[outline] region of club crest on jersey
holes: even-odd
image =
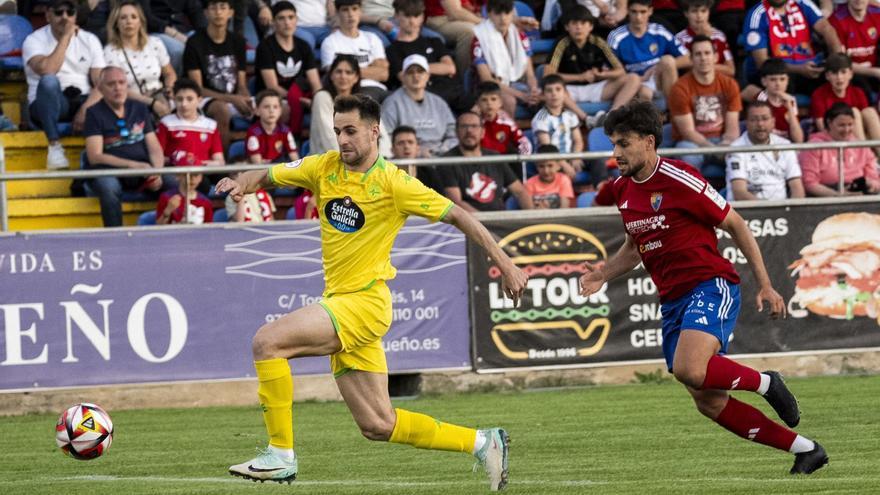
[[[301,158],[295,161],[291,162],[289,162],[284,164],[285,168],[291,168],[291,169],[299,167],[302,163],[303,162],[303,158]]]
[[[338,230],[344,233],[352,233],[357,231],[362,228],[365,222],[365,217],[363,212],[355,202],[349,196],[342,198],[335,198],[331,200],[326,204],[324,213],[328,223]]]
[[[662,193],[652,193],[650,197],[650,204],[652,208],[655,212],[659,210],[662,200]]]

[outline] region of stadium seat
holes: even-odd
[[[231,131],[246,131],[250,126],[252,122],[251,120],[240,116],[234,116],[231,121],[230,126]]]
[[[671,123],[666,123],[663,127],[662,142],[659,147],[670,148],[675,146],[675,141],[673,140],[672,125]]]
[[[550,53],[556,40],[552,39],[539,38],[539,39],[532,40],[531,46],[532,46],[533,53],[538,54]]]
[[[232,162],[241,161],[245,159],[246,151],[245,146],[245,142],[241,140],[230,143],[228,150],[229,161]]]
[[[600,111],[609,111],[611,107],[611,102],[579,102],[578,105],[586,114],[590,115],[594,115]]]
[[[613,151],[613,145],[608,137],[604,132],[604,129],[600,128],[592,128],[587,137],[587,149],[590,151]]]
[[[300,157],[304,157],[309,155],[310,149],[310,141],[311,140],[307,139],[301,143],[299,147],[299,153]]]
[[[506,210],[519,210],[520,206],[516,197],[512,195],[505,201],[505,206]]]
[[[142,226],[152,225],[156,225],[156,218],[157,216],[155,211],[146,211],[139,216],[137,221],[137,225]]]
[[[285,217],[288,220],[296,220],[296,212],[295,208],[291,206],[287,211]]]
[[[594,190],[589,192],[584,192],[577,196],[576,201],[577,208],[590,207],[594,198],[598,194]]]
[[[225,223],[229,221],[228,213],[225,208],[218,208],[213,211],[213,220],[212,218],[213,223]]]
[[[0,15],[0,69],[22,69],[23,65],[21,49],[25,38],[33,32],[33,28],[29,21],[23,17],[15,15]]]

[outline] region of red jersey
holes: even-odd
[[[246,147],[246,154],[249,157],[258,153],[264,163],[274,163],[280,156],[282,161],[289,161],[289,153],[297,151],[296,143],[291,133],[286,125],[278,123],[271,134],[267,133],[258,121],[250,127],[247,132]]]
[[[652,0],[652,6],[654,10],[681,10],[676,0]]]
[[[719,0],[715,5],[715,12],[736,11],[745,11],[745,0]]]
[[[620,211],[626,232],[634,239],[646,269],[657,287],[662,302],[679,298],[702,282],[719,276],[733,283],[739,283],[739,278],[731,263],[721,256],[718,250],[715,227],[723,221],[730,209],[729,204],[696,170],[683,161],[659,158],[652,175],[643,182],[637,182],[631,177],[619,177],[609,184],[614,201]]]
[[[723,64],[729,61],[733,61],[733,57],[724,33],[713,27],[710,38],[714,46],[717,57],[717,64]],[[696,34],[689,26],[675,35],[676,41],[689,52],[691,45]]]
[[[843,4],[830,16],[829,20],[847,53],[855,64],[869,64],[873,66],[877,66],[877,57],[876,50],[878,42],[878,32],[880,32],[880,8],[868,5],[864,19],[859,23],[850,13],[847,5]]]
[[[825,83],[814,91],[811,97],[811,116],[815,119],[822,119],[827,111],[834,103],[843,102],[849,106],[861,110],[869,106],[868,101],[863,90],[851,84],[847,88],[843,98],[836,96],[831,87],[830,83]]]
[[[209,160],[214,153],[223,153],[222,144],[216,121],[212,119],[201,115],[192,121],[183,120],[175,112],[162,118],[158,127],[157,136],[164,153],[170,165],[179,166],[200,165]]]
[[[196,224],[211,223],[213,219],[213,209],[211,201],[205,196],[198,192],[197,197],[189,201],[189,224]],[[157,216],[161,216],[168,205],[170,199],[180,193],[176,192],[165,192],[160,195],[156,209]],[[182,201],[178,208],[172,212],[170,219],[170,224],[177,224],[184,221],[184,205]]]
[[[494,120],[483,120],[484,136],[481,142],[481,147],[493,150],[501,154],[531,154],[532,150],[531,142],[528,139],[518,127],[513,119],[508,116],[505,112],[500,112]]]

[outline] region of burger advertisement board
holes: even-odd
[[[518,308],[502,295],[500,271],[477,245],[469,243],[468,250],[474,368],[484,371],[516,367],[587,366],[608,363],[662,359],[661,311],[656,286],[641,266],[606,285],[601,292],[586,298],[579,295],[578,284],[585,262],[600,263],[618,250],[624,241],[624,231],[617,212],[595,215],[576,214],[539,219],[482,220],[511,259],[531,277]],[[786,300],[790,316],[783,320],[773,320],[756,310],[754,277],[744,257],[726,233],[718,231],[720,253],[734,264],[742,279],[742,306],[730,350],[733,355],[880,347],[880,205],[869,203],[808,205],[793,207],[755,207],[737,208],[757,240],[775,288]]]

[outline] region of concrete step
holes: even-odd
[[[38,171],[46,171],[46,159],[48,143],[44,133],[40,131],[0,133],[0,143],[4,147],[6,159],[6,171],[13,172]],[[10,198],[59,197],[70,197],[71,179],[54,180],[10,181],[7,185],[7,191]],[[79,169],[80,155],[84,148],[84,137],[63,137],[61,141],[72,169]]]
[[[80,228],[99,228],[103,226],[100,214],[100,205],[97,198],[34,198],[32,199],[10,199],[8,204],[9,210],[9,223],[11,231],[19,231]],[[155,209],[155,202],[124,202],[122,206],[125,225],[136,225],[138,217],[141,213]]]

